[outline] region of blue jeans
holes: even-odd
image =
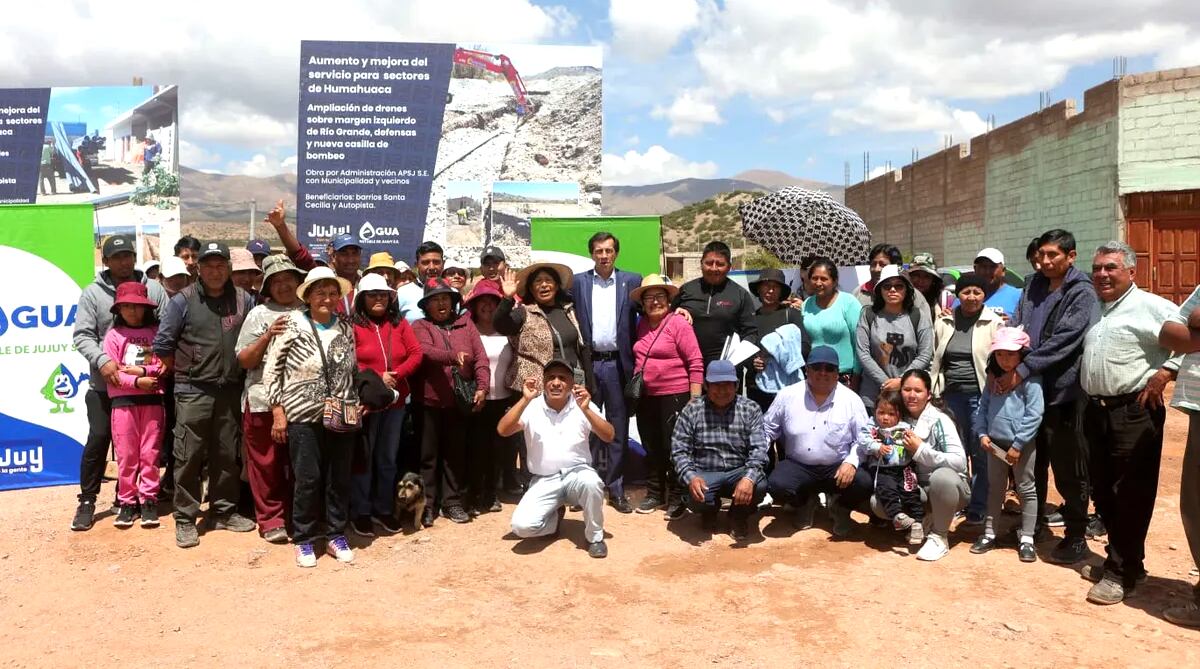
[[[364,419],[364,433],[366,449],[366,471],[353,474],[350,510],[353,517],[393,515],[398,471],[397,464],[404,418],[406,409],[403,405],[380,412],[368,413]]]
[[[987,514],[987,502],[989,485],[987,472],[988,456],[982,449],[978,439],[974,437],[971,425],[974,412],[978,406],[980,397],[978,393],[970,394],[946,391],[943,395],[943,400],[952,414],[959,431],[960,437],[970,461],[970,475],[971,496],[966,510],[969,518],[982,520]]]
[[[696,475],[704,480],[707,488],[703,501],[698,502],[691,496],[690,492],[684,493],[688,508],[694,512],[715,511],[720,508],[720,498],[725,497],[732,499],[735,488],[745,476],[746,468],[740,467],[729,471],[721,472],[697,471]],[[765,478],[759,480],[754,486],[751,503],[747,505],[731,506],[731,513],[742,513],[747,514],[753,511],[762,500],[766,492],[766,483]]]

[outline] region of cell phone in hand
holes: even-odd
[[[992,453],[997,457],[1002,460],[1007,460],[1007,449],[997,445],[993,442],[991,446]]]
[[[574,384],[577,386],[586,386],[586,377],[582,368],[578,367],[574,367],[572,371],[573,375]]]
[[[886,343],[893,346],[901,346],[904,342],[904,334],[897,332],[890,332],[886,334]]]

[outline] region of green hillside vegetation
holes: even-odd
[[[662,217],[664,237],[668,240],[668,248],[678,247],[682,249],[687,249],[711,240],[722,240],[733,245],[742,236],[740,216],[737,209],[740,204],[761,197],[765,193],[741,190],[737,190],[686,206]]]

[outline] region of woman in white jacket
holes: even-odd
[[[981,525],[985,517],[988,492],[987,455],[969,434],[972,418],[984,388],[989,348],[994,334],[1004,323],[1000,315],[985,307],[985,281],[972,272],[959,276],[955,289],[959,302],[951,313],[937,317],[934,324],[934,350],[930,373],[933,382],[932,394],[941,398],[957,424],[961,440],[965,444],[970,461],[971,498],[966,510],[966,525]]]
[[[970,495],[967,479],[967,460],[957,428],[950,416],[930,402],[932,383],[928,373],[923,370],[910,370],[901,376],[901,392],[907,414],[902,418],[914,427],[905,433],[905,447],[912,455],[912,465],[920,486],[930,507],[930,512],[926,517],[929,528],[927,537],[921,524],[914,524],[909,535],[910,547],[923,542],[917,553],[918,560],[935,561],[948,554],[948,536],[950,524],[956,512],[966,506]],[[859,468],[854,485],[872,485],[869,468]],[[877,508],[872,498],[872,510],[882,517]]]

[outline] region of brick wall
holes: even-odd
[[[1111,80],[1085,92],[1083,112],[1077,112],[1074,101],[1064,101],[972,139],[968,145],[959,145],[846,190],[846,203],[863,217],[872,231],[873,240],[894,243],[907,252],[932,251],[941,265],[968,265],[981,247],[992,246],[1002,249],[1013,268],[1024,272],[1024,250],[1030,238],[1048,229],[1061,226],[1076,233],[1084,250],[1119,234],[1120,218],[1117,205],[1118,111],[1119,83]]]
[[[1200,67],[1193,67],[1123,77],[1120,93],[1119,191],[1123,195],[1129,193],[1200,188]]]

